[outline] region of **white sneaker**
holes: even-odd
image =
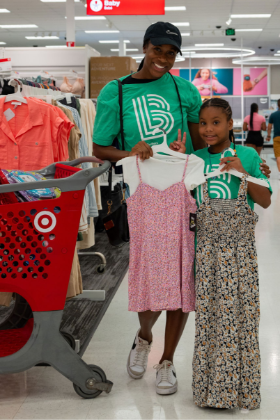
[[[128,358],[127,365],[127,371],[130,376],[134,379],[138,379],[142,378],[147,368],[148,356],[151,350],[152,344],[151,342],[149,345],[148,341],[144,340],[138,336],[140,328],[137,333],[131,350]]]
[[[164,395],[176,393],[178,388],[178,384],[176,376],[176,371],[174,366],[171,361],[165,360],[160,364],[156,365],[153,367],[157,370],[156,379],[156,392],[159,394]]]

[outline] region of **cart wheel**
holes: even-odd
[[[76,343],[74,337],[70,334],[66,332],[62,331],[60,331],[60,332],[73,350],[77,349],[76,348]]]
[[[73,384],[74,389],[76,393],[80,396],[85,399],[92,399],[97,397],[103,392],[99,390],[94,390],[90,391],[89,389],[87,393],[86,393],[78,386],[75,384]],[[104,371],[99,367],[95,365],[88,365],[91,369],[93,373],[94,378],[95,378],[99,381],[106,382],[107,379]]]
[[[106,265],[104,264],[102,264],[98,266],[96,270],[96,272],[100,274],[104,273],[106,269]]]

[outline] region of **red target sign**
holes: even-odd
[[[56,218],[54,214],[48,211],[40,211],[36,216],[34,220],[34,223],[36,230],[43,233],[52,231],[55,227],[57,222]]]

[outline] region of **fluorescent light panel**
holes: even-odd
[[[53,45],[51,46],[45,46],[45,48],[69,48],[65,45]]]
[[[36,25],[31,24],[29,25],[0,25],[0,28],[7,29],[12,28],[16,29],[27,28],[38,28],[38,26]]]
[[[119,43],[119,40],[102,40],[100,41],[98,42],[100,43]],[[130,41],[128,40],[123,41],[126,43],[130,43]]]
[[[6,45],[6,43],[4,42],[0,42],[0,45]]]
[[[84,32],[87,33],[97,33],[95,34],[104,33],[118,33],[121,31],[117,30],[99,30],[95,31],[89,30]]]
[[[208,47],[215,46],[219,46],[221,47],[225,45],[222,43],[214,43],[212,44],[195,44],[196,47]]]
[[[27,36],[24,38],[31,40],[39,40],[54,39],[59,39],[59,37],[57,36]]]
[[[90,20],[103,20],[107,19],[103,16],[75,16],[75,20],[79,21]]]
[[[131,51],[129,52],[133,51],[136,52],[134,51],[139,51],[139,49],[135,49],[131,48],[133,49],[126,49],[126,51]],[[110,51],[115,52],[119,52],[119,49],[110,49]]]
[[[172,25],[179,26],[189,26],[190,25],[189,22],[176,22],[171,24],[174,24]]]
[[[175,6],[173,7],[165,7],[165,11],[185,11],[186,9],[186,7],[184,6]]]
[[[231,14],[231,16],[229,16],[233,19],[234,18],[270,18],[271,16],[271,14]]]
[[[190,35],[189,31],[188,33],[181,33],[181,36],[190,36]]]
[[[10,13],[10,11],[6,9],[0,9],[0,13]]]
[[[236,32],[260,32],[264,30],[262,29],[251,29],[245,28],[247,29],[235,29]]]

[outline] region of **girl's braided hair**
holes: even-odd
[[[202,105],[200,109],[200,114],[203,109],[210,107],[216,107],[221,108],[224,113],[226,114],[228,122],[232,117],[232,111],[231,107],[227,101],[223,99],[219,98],[212,98],[207,100],[202,104]],[[229,133],[229,139],[234,145],[234,150],[236,150],[236,146],[234,134],[232,128]]]

